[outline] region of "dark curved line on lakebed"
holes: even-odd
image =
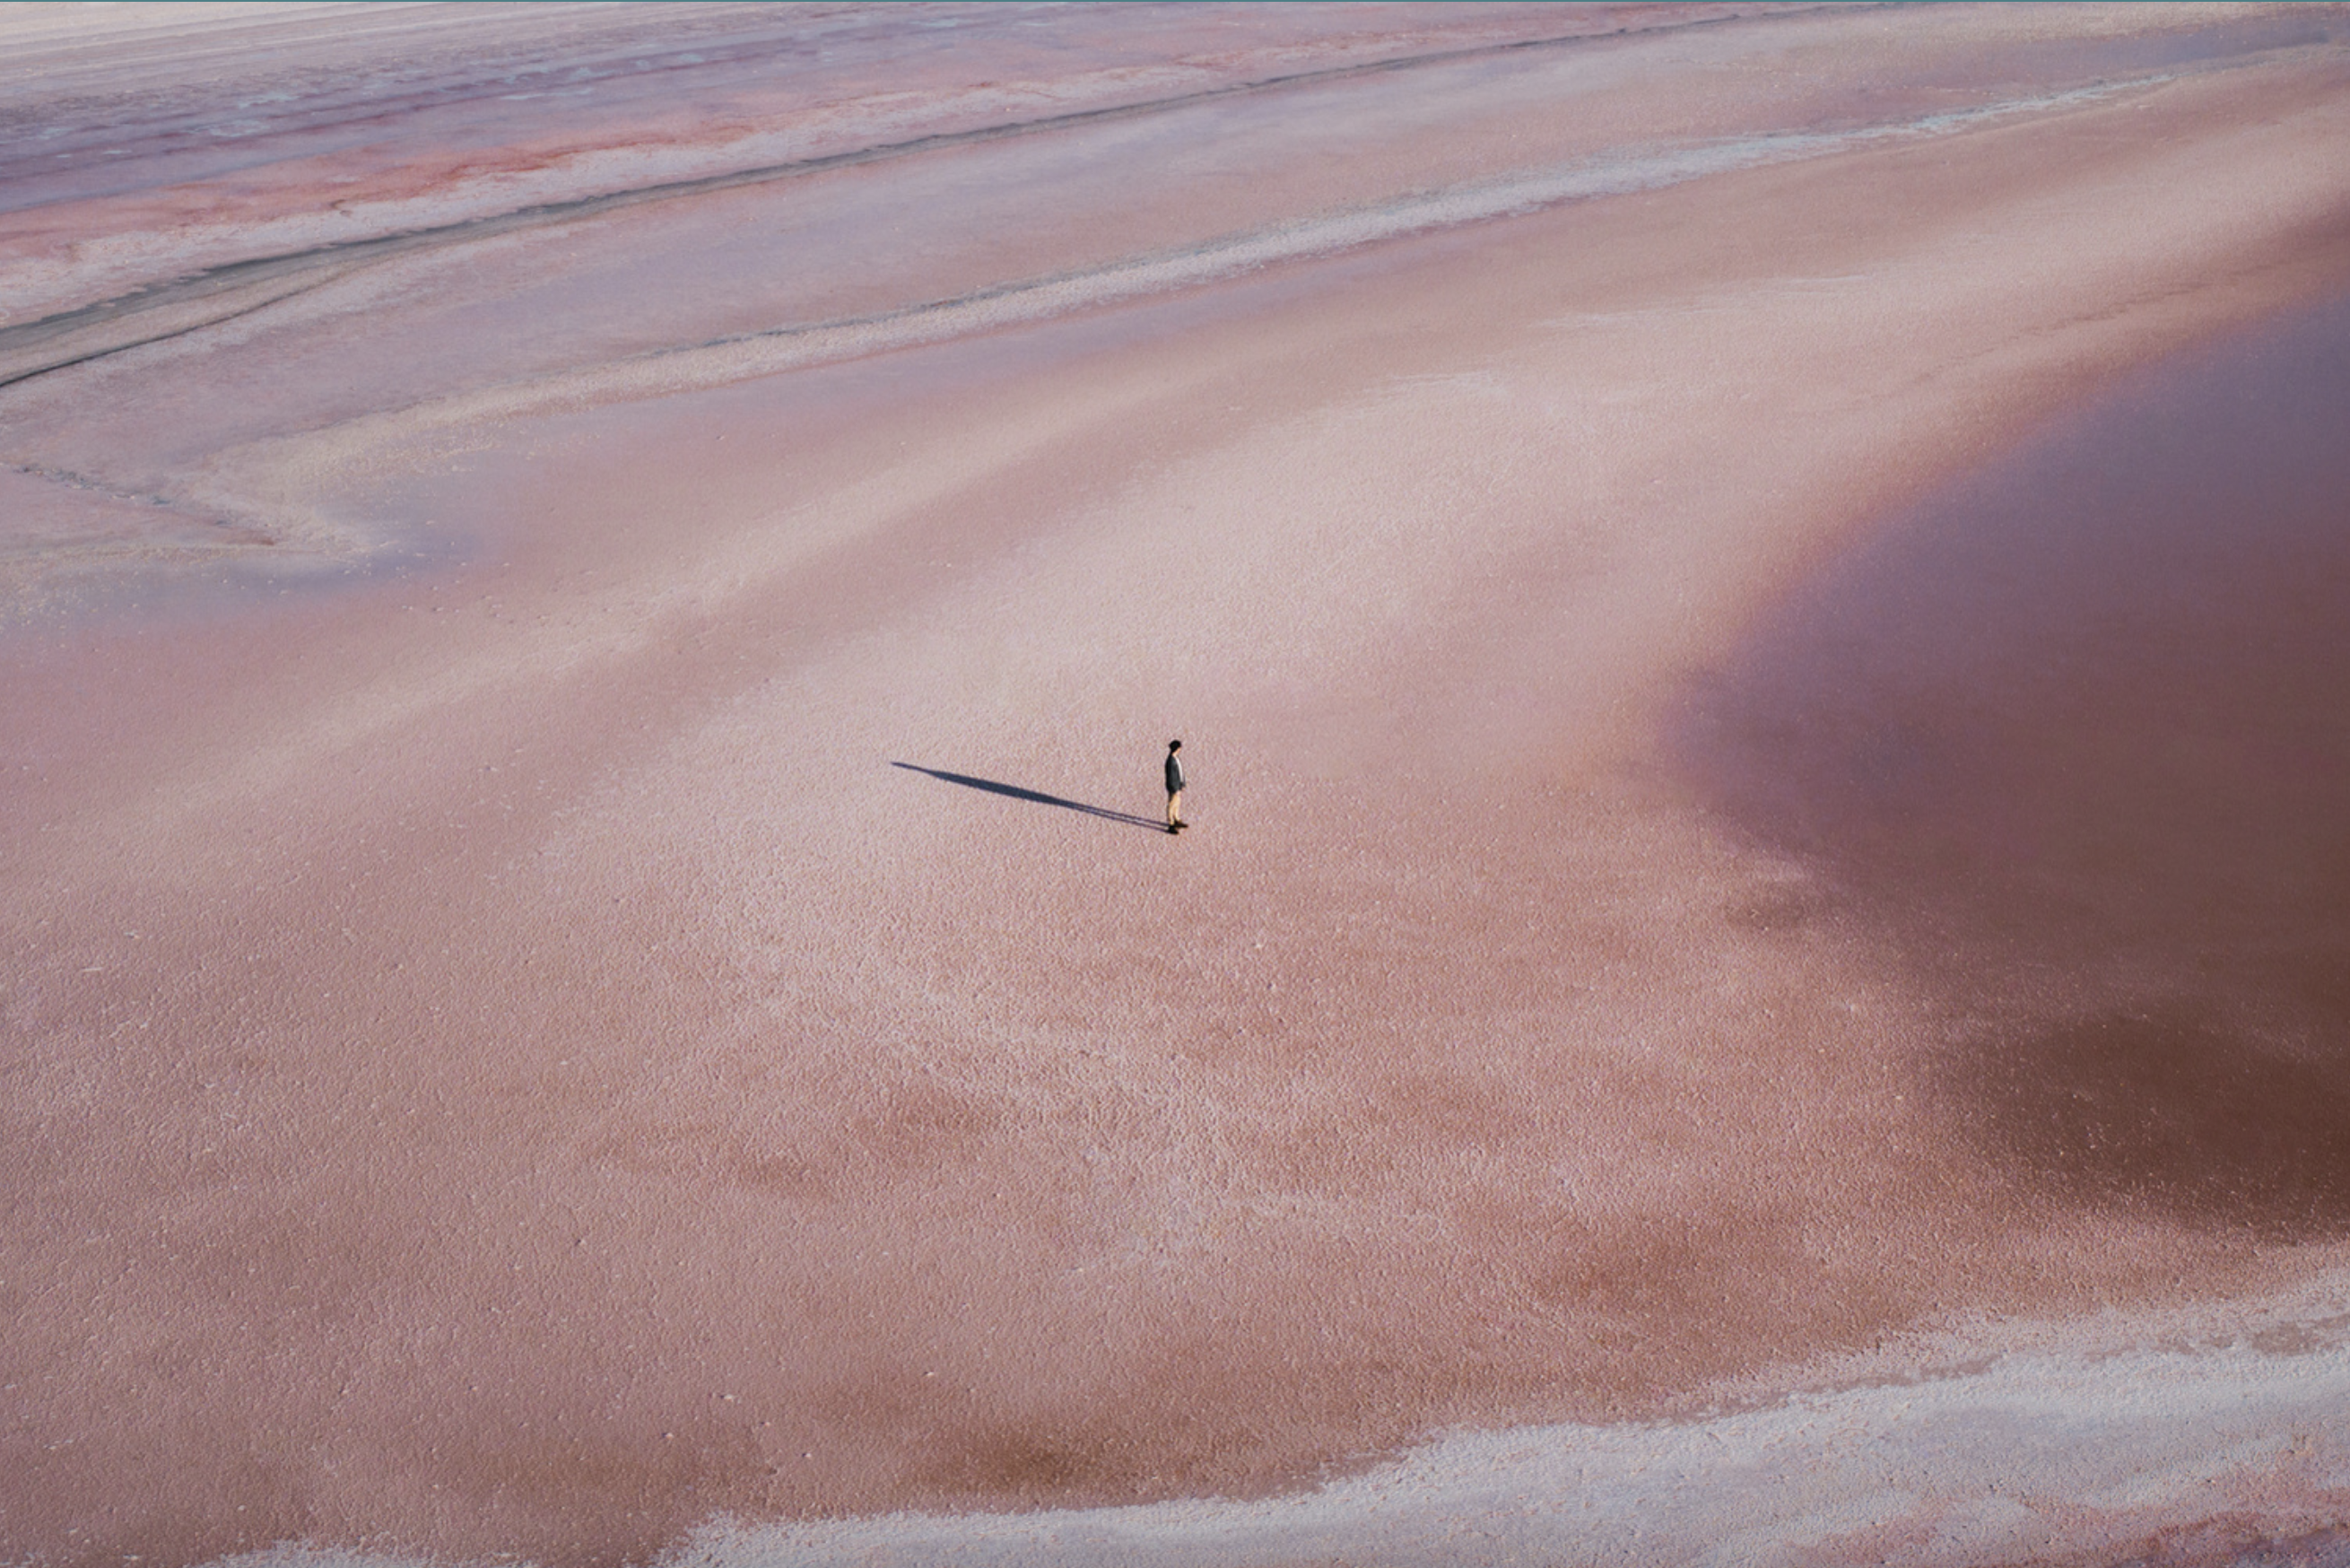
[[[1516,40],[1285,74],[1129,104],[1107,106],[958,131],[940,132],[847,151],[515,209],[511,212],[228,263],[12,327],[0,327],[0,353],[28,348],[79,330],[157,307],[201,299],[326,265],[369,264],[412,251],[472,241],[650,203],[808,175],[873,162],[1087,125],[1138,119],[1233,97],[1456,62],[1785,16],[1781,12],[1696,19],[1669,26]],[[219,317],[84,352],[0,378],[0,388],[192,331],[261,307],[246,304]]]
[[[1021,786],[948,771],[939,770],[902,762],[891,762],[891,767],[921,774],[944,782],[1022,801],[1063,808],[1162,834],[1168,831],[1166,823],[1141,815],[1083,803]]]

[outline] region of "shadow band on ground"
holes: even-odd
[[[1066,809],[1160,833],[1168,831],[1166,823],[1145,816],[1082,803],[1028,788],[961,774],[895,761],[890,766],[928,775],[941,781],[1018,800]]]

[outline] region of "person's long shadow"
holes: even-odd
[[[1027,802],[1058,807],[1162,833],[1167,831],[1166,824],[1146,816],[1081,803],[1028,788],[951,772],[934,769],[900,762],[892,762],[891,766],[921,774],[943,782]]]

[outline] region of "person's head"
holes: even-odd
[[[1170,740],[1168,748],[1170,753],[1180,750],[1182,742],[1179,740]]]

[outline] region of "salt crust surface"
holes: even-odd
[[[33,569],[338,554],[438,517],[478,531],[316,614],[244,607],[269,634],[117,618],[92,642],[18,628],[7,884],[17,1226],[7,1559],[105,1550],[184,1561],[410,1561],[224,1542],[400,1537],[451,1559],[832,1562],[1968,1562],[2341,1556],[2349,1377],[2338,1249],[2261,1246],[2185,1220],[2043,1190],[1915,1103],[1927,1002],[1808,867],[1737,843],[1643,773],[1647,706],[1882,497],[1914,491],[2122,369],[2325,287],[2341,140],[2325,54],[2288,8],[1769,18],[1560,66],[1581,109],[1618,88],[1659,119],[1571,157],[1494,153],[1465,120],[1261,205],[1146,212],[1086,267],[956,252],[944,217],[931,287],[683,333],[613,308],[661,266],[558,303],[577,238],[621,248],[619,219],[390,265],[23,383],[8,396],[11,515]],[[665,147],[538,146],[542,167],[372,186],[350,219],[278,210],[366,163],[318,148],[274,192],[217,155],[166,194],[20,207],[5,276],[34,310],[264,249],[733,168],[789,149],[726,133]],[[1187,860],[951,783],[958,767],[1121,804],[1124,774],[1066,707],[1123,735],[1213,722]],[[1082,104],[1427,45],[1404,28],[1066,81]],[[1055,1510],[1025,1479],[1051,1448],[1121,1460],[1252,1498]],[[1002,113],[935,78],[809,110],[845,146]],[[879,202],[796,306],[855,294],[857,263],[928,196]],[[1650,1418],[1509,1425],[1567,1388]],[[2073,1303],[1914,1337],[1970,1296]],[[1336,97],[1284,132],[1355,137],[1381,118]],[[442,135],[491,145],[554,109],[534,99]],[[1166,1410],[1265,1444],[1170,1449]],[[900,1488],[1026,1511],[888,1511]],[[910,160],[827,189],[924,192]],[[1500,39],[1536,11],[1428,14]],[[1770,95],[1804,60],[1829,84],[1793,108]],[[924,1404],[923,1367],[952,1372],[969,1405]],[[779,371],[836,372],[844,416]],[[1399,843],[1364,827],[1375,805],[1416,821]]]

